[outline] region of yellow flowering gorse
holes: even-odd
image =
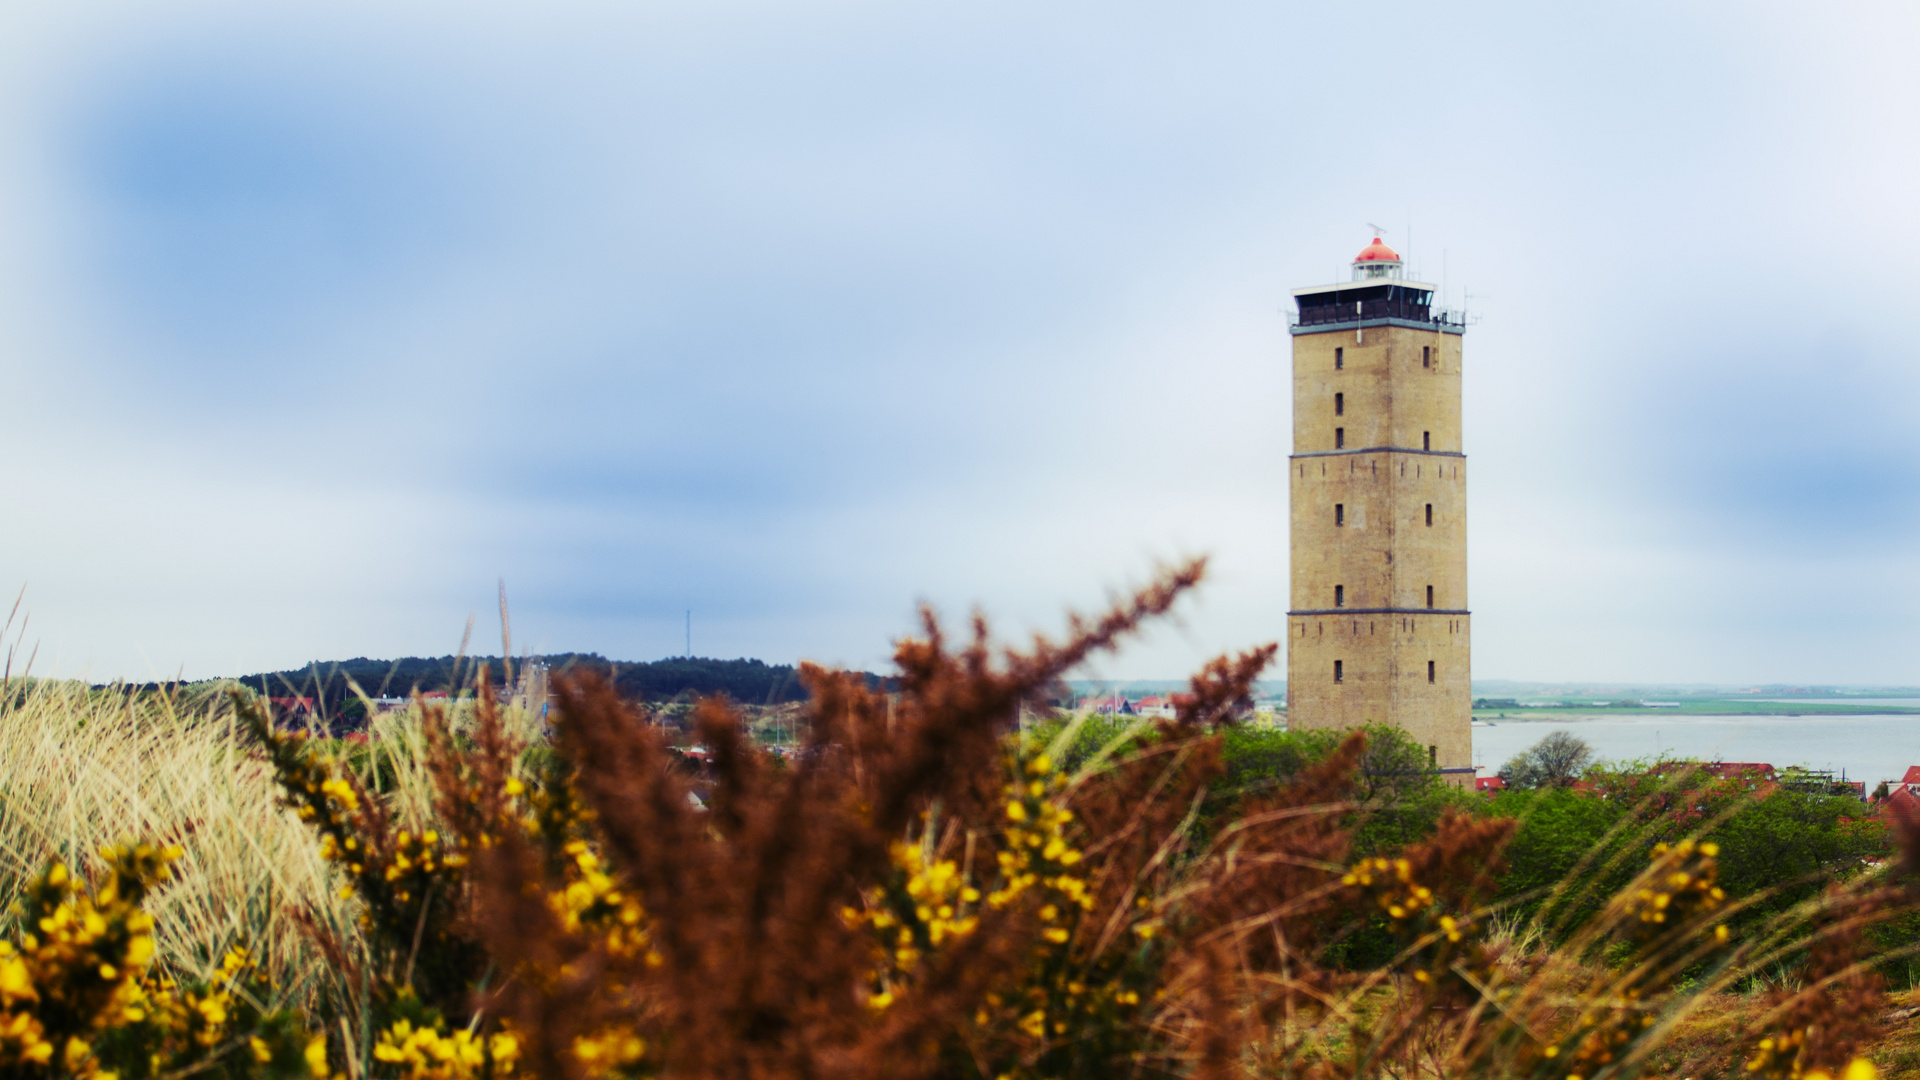
[[[464,1080],[485,1074],[490,1064],[492,1075],[513,1075],[519,1058],[518,1039],[508,1031],[481,1038],[462,1028],[449,1033],[401,1019],[381,1033],[372,1053],[376,1060],[397,1067],[398,1074],[408,1080]]]
[[[1640,887],[1623,893],[1614,901],[1628,921],[1639,924],[1633,935],[1637,940],[1646,941],[1662,936],[1668,928],[1716,910],[1726,899],[1724,891],[1716,885],[1718,845],[1711,842],[1697,843],[1689,838],[1672,845],[1662,843],[1655,846],[1653,853],[1655,868]],[[1715,935],[1725,941],[1724,927],[1715,927]]]
[[[1125,941],[1097,956],[1076,953],[1075,938],[1096,900],[1074,832],[1075,815],[1067,804],[1068,784],[1047,754],[1010,761],[1011,780],[1002,788],[1001,822],[992,880],[976,883],[960,861],[934,855],[931,828],[923,829],[920,841],[894,844],[890,854],[897,873],[894,883],[868,893],[864,910],[846,910],[848,921],[873,929],[879,954],[869,1007],[887,1010],[912,989],[914,973],[929,953],[948,947],[976,931],[983,913],[1024,905],[1039,924],[1024,978],[1002,992],[989,993],[974,1018],[975,1027],[991,1042],[994,1031],[1022,1042],[994,1075],[1031,1076],[1049,1047],[1069,1044],[1080,1033],[1112,1027],[1142,1004],[1142,989],[1128,973],[1140,950],[1156,948],[1157,920],[1145,899],[1130,908]]]
[[[71,1073],[88,1076],[96,1072],[90,1043],[100,1032],[138,1017],[139,979],[154,956],[153,920],[139,905],[150,888],[170,877],[169,865],[181,851],[142,844],[108,848],[99,853],[105,868],[91,886],[75,877],[62,862],[54,861],[30,887],[16,910],[21,931],[14,940],[0,941],[0,1068],[58,1063]]]
[[[1652,1029],[1669,983],[1686,964],[1729,942],[1729,934],[1724,924],[1707,927],[1726,896],[1716,884],[1718,845],[1689,839],[1674,844],[1660,843],[1653,848],[1650,865],[1638,884],[1620,894],[1612,902],[1612,922],[1635,948],[1633,964],[1608,987],[1586,996],[1578,1019],[1565,1034],[1539,1052],[1564,1071],[1565,1080],[1583,1080],[1620,1059],[1639,1038]]]

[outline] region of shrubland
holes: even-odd
[[[768,755],[724,698],[703,701],[689,719],[711,762],[697,768],[673,750],[670,733],[601,678],[558,678],[552,723],[481,694],[471,706],[381,716],[364,740],[278,729],[252,696],[117,695],[51,684],[26,688],[0,712],[1,842],[12,915],[0,932],[0,1075],[410,1077],[1509,1077],[1585,1080],[1641,1075],[1866,1076],[1887,1032],[1886,972],[1903,978],[1910,906],[1904,834],[1811,796],[1716,788],[1687,769],[1619,773],[1583,790],[1548,787],[1488,800],[1441,785],[1395,731],[1273,733],[1234,722],[1273,647],[1214,661],[1171,721],[1016,723],[1062,677],[1164,613],[1203,573],[1192,563],[1054,639],[1003,648],[977,617],[958,640],[932,615],[897,647],[891,683],[812,667],[798,753]]]

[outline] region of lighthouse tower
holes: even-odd
[[[1352,262],[1352,281],[1293,290],[1293,454],[1290,459],[1291,589],[1287,642],[1288,727],[1345,729],[1371,723],[1397,724],[1428,751],[1430,764],[1460,784],[1471,782],[1470,622],[1466,569],[1466,464],[1461,435],[1462,319],[1432,306],[1434,286],[1406,280],[1399,255],[1377,237]]]

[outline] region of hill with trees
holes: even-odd
[[[796,666],[745,658],[672,657],[650,662],[613,661],[595,653],[568,653],[514,658],[515,672],[530,663],[543,663],[552,673],[596,673],[610,680],[624,698],[658,703],[685,697],[724,694],[736,702],[749,705],[773,705],[805,701],[808,696]],[[449,656],[388,659],[357,658],[310,664],[302,668],[242,675],[235,680],[270,697],[309,697],[327,715],[352,715],[359,693],[378,698],[470,688],[483,664],[496,686],[502,682],[506,668],[499,656]],[[881,685],[880,676],[866,674],[869,685]]]

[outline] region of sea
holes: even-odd
[[[1628,716],[1544,717],[1514,716],[1483,723],[1477,720],[1472,728],[1473,760],[1483,776],[1497,772],[1505,762],[1555,730],[1565,730],[1591,745],[1600,759],[1617,762],[1666,756],[1707,761],[1762,762],[1781,768],[1798,765],[1865,782],[1869,792],[1880,780],[1898,780],[1910,765],[1920,765],[1920,715],[1872,714],[1837,716],[1743,716],[1681,715],[1651,711]],[[1848,705],[1915,705],[1910,699],[1849,699]]]

